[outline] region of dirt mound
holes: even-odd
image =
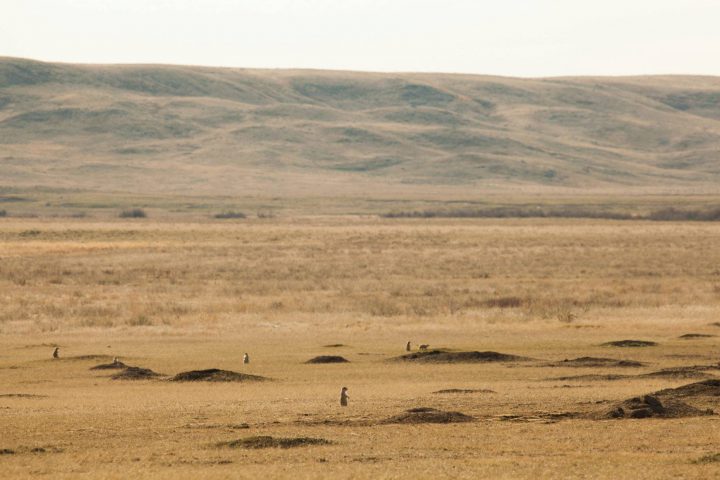
[[[460,389],[454,388],[452,389],[444,389],[432,392],[432,393],[437,394],[461,394],[482,393],[496,393],[495,391],[488,389]]]
[[[256,382],[269,380],[265,377],[217,369],[207,369],[203,370],[181,372],[169,380],[174,381],[185,382],[194,381],[225,382],[240,382],[251,381]]]
[[[666,397],[716,397],[720,396],[720,379],[710,379],[674,388],[666,389],[656,392],[654,395]]]
[[[436,363],[480,363],[529,361],[533,359],[525,357],[491,351],[487,351],[481,352],[477,351],[457,352],[452,352],[441,350],[431,350],[427,351],[416,352],[396,357],[392,360],[402,361],[406,361]]]
[[[550,364],[547,366],[562,367],[640,367],[644,365],[643,363],[631,360],[620,360],[608,358],[596,357],[581,357],[573,359],[568,359]]]
[[[703,464],[716,463],[720,462],[720,453],[715,453],[713,454],[709,454],[699,458],[696,460],[692,461],[692,463],[697,464]]]
[[[711,326],[720,327],[720,322],[713,322],[709,324]]]
[[[618,341],[607,342],[600,345],[604,346],[625,347],[646,347],[659,345],[657,343],[652,341],[636,340],[622,340]]]
[[[707,334],[693,333],[690,333],[679,336],[678,338],[683,339],[685,339],[707,338],[715,337],[715,335]]]
[[[626,375],[602,374],[589,374],[585,375],[580,375],[549,378],[545,380],[551,381],[611,381],[632,378],[632,376]]]
[[[90,368],[90,370],[100,370],[123,369],[128,368],[130,367],[122,362],[118,361],[117,362],[113,362],[104,364],[100,364]]]
[[[314,445],[327,445],[332,443],[328,440],[320,438],[302,437],[297,437],[287,438],[267,436],[254,436],[215,444],[219,447],[254,449],[273,448],[291,448]]]
[[[17,348],[23,348],[27,349],[34,348],[51,348],[62,347],[62,345],[54,343],[43,343],[39,344],[29,344]]]
[[[111,360],[113,357],[109,355],[101,355],[103,354],[96,355],[94,354],[90,355],[86,355],[68,356],[66,357],[62,355],[61,351],[59,360],[70,361],[89,361],[93,360],[94,361]]]
[[[331,344],[325,345],[322,347],[327,348],[336,348],[347,347],[347,345],[337,343],[339,344]]]
[[[456,423],[473,422],[475,418],[459,412],[451,412],[443,411],[432,408],[422,407],[410,409],[401,414],[389,418],[380,423],[389,424],[409,424],[438,423],[442,424],[449,423]]]
[[[22,393],[9,393],[7,394],[0,394],[0,398],[47,398],[47,395],[28,394]]]
[[[162,376],[162,374],[157,373],[149,369],[137,367],[127,367],[122,371],[111,376],[110,378],[113,380],[142,380],[151,379]]]
[[[341,356],[326,355],[323,355],[312,358],[304,363],[311,364],[318,364],[339,363],[349,363],[348,360]]]
[[[704,366],[701,365],[697,366],[688,366],[667,368],[654,372],[638,375],[642,377],[661,378],[685,378],[689,379],[694,378],[712,378],[715,376],[706,372],[709,370],[720,370],[720,365],[706,365]]]
[[[631,418],[636,419],[656,417],[663,418],[674,418],[713,415],[712,411],[705,410],[701,410],[676,400],[662,400],[656,396],[650,395],[646,395],[642,397],[634,397],[623,402],[604,414],[608,418]]]

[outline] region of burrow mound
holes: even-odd
[[[645,365],[641,362],[630,360],[621,360],[599,357],[580,357],[573,359],[566,359],[562,361],[549,364],[548,366],[559,367],[597,367],[595,368],[604,367],[641,367]]]
[[[720,365],[697,365],[695,366],[688,366],[665,368],[658,371],[648,373],[640,375],[641,377],[660,378],[682,379],[713,378],[715,376],[707,371],[712,370],[720,370]]]
[[[324,348],[336,348],[347,347],[347,345],[338,343],[336,344],[331,344],[323,345]]]
[[[458,423],[472,422],[476,418],[459,412],[443,411],[432,408],[422,407],[410,409],[405,412],[387,419],[379,423],[388,424],[414,424],[433,423],[437,424]]]
[[[628,375],[604,374],[588,374],[586,375],[579,375],[558,377],[548,378],[545,380],[552,381],[612,381],[630,378],[633,377]]]
[[[438,390],[431,393],[438,394],[461,394],[484,393],[496,393],[495,391],[488,389],[463,389],[454,388],[450,389],[446,389]]]
[[[692,333],[687,333],[689,334],[684,334],[678,337],[678,338],[683,339],[689,339],[708,338],[715,337],[715,335],[708,334]]]
[[[481,352],[477,351],[455,352],[440,350],[431,350],[429,351],[416,352],[396,357],[392,360],[401,361],[437,363],[479,363],[502,362],[510,362],[529,361],[533,359],[525,357],[491,351],[485,351]]]
[[[100,364],[90,368],[90,370],[101,370],[122,369],[129,368],[128,365],[127,365],[120,361],[116,361],[118,362],[113,362],[104,364]]]
[[[46,398],[49,396],[45,395],[32,394],[18,393],[9,393],[5,394],[0,394],[0,398]]]
[[[349,361],[342,356],[328,355],[322,355],[313,358],[305,362],[307,364],[319,364],[340,363],[349,363]]]
[[[95,361],[112,360],[113,357],[109,355],[98,354],[98,355],[93,354],[87,355],[63,356],[62,352],[61,350],[59,360],[70,361]],[[52,360],[58,360],[57,358]]]
[[[687,366],[666,368],[658,371],[635,375],[596,374],[581,375],[558,377],[545,379],[552,381],[563,381],[586,380],[605,381],[627,379],[638,378],[636,379],[649,378],[684,379],[701,379],[716,378],[713,374],[707,372],[710,370],[720,370],[720,365],[700,365],[696,366]]]
[[[710,379],[685,385],[680,387],[661,390],[655,393],[655,395],[672,398],[673,397],[720,397],[720,379]]]
[[[625,347],[644,347],[655,346],[659,344],[657,342],[641,340],[618,340],[620,341],[615,341],[607,342],[600,345],[604,346]]]
[[[143,380],[152,379],[163,376],[163,375],[153,371],[149,369],[138,367],[128,367],[123,370],[109,377],[113,380]]]
[[[254,436],[225,442],[221,442],[215,445],[219,447],[240,448],[252,449],[275,448],[291,448],[314,445],[327,445],[332,443],[328,440],[320,438],[302,437],[297,437],[287,438],[267,436]]]
[[[257,382],[269,380],[268,378],[256,375],[246,374],[236,372],[217,369],[207,369],[205,370],[200,370],[181,372],[170,379],[171,381],[186,382],[197,381],[220,382]]]
[[[644,396],[631,398],[617,405],[609,411],[605,413],[605,418],[631,418],[636,419],[657,417],[662,418],[675,418],[711,415],[713,414],[712,410],[702,410],[689,405],[683,402],[673,399],[667,399],[652,395],[644,395]]]

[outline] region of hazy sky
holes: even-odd
[[[437,71],[529,76],[597,74],[607,75],[677,73],[720,75],[720,0],[0,0],[0,56],[18,56],[53,61],[100,63],[170,63],[248,67],[313,68],[391,71]]]

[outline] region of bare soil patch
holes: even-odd
[[[491,351],[485,351],[481,352],[477,351],[457,352],[453,352],[441,350],[431,350],[429,351],[416,352],[396,357],[392,360],[401,361],[435,363],[479,363],[502,362],[510,362],[531,361],[531,358],[502,353]]]
[[[341,363],[349,363],[349,361],[342,356],[326,355],[323,355],[312,358],[304,363],[311,364],[320,364]]]
[[[328,445],[332,443],[326,439],[307,437],[293,437],[289,438],[266,436],[254,436],[225,442],[220,442],[215,446],[220,447],[253,449],[276,448],[284,448],[282,449],[292,448],[315,445]]]
[[[607,342],[600,345],[604,346],[625,347],[646,347],[655,346],[659,344],[657,342],[641,340],[618,340],[620,341],[615,341]]]
[[[425,407],[420,407],[408,410],[398,415],[389,418],[379,423],[382,424],[414,424],[433,423],[437,424],[473,422],[475,418],[460,412],[446,411]]]
[[[580,357],[573,359],[566,359],[562,361],[549,364],[546,366],[557,367],[592,367],[596,368],[603,367],[641,367],[645,365],[641,362],[630,360],[621,360],[599,357]]]
[[[268,378],[256,375],[246,374],[236,372],[217,369],[207,369],[205,370],[201,370],[182,372],[174,376],[170,381],[185,382],[197,381],[218,382],[257,382],[269,380]]]
[[[138,367],[127,367],[122,371],[115,374],[110,377],[113,380],[147,380],[152,379],[163,376],[163,375],[153,371],[149,369]]]

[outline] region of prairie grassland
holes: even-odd
[[[632,420],[599,420],[558,416],[601,410],[613,402],[696,380],[641,376],[661,368],[718,363],[719,337],[678,339],[683,333],[720,334],[720,238],[720,224],[551,220],[389,220],[347,217],[303,218],[225,223],[0,219],[0,453],[0,471],[5,479],[51,475],[55,478],[589,478],[709,478],[720,474],[720,462],[697,460],[718,452],[718,416]],[[219,368],[267,376],[272,382],[215,384],[109,380],[109,374],[88,369],[113,357],[165,374],[204,368]],[[534,361],[505,364],[419,364],[386,361],[403,353],[407,341],[460,350],[489,350],[531,357]],[[457,424],[385,425],[381,420],[420,405],[476,416],[476,422]],[[216,444],[253,435],[323,438],[333,443],[290,449],[231,449]],[[584,356],[638,360],[645,366],[629,369],[556,367],[547,363]],[[659,342],[659,346],[626,349],[601,346],[604,342],[629,338]],[[308,365],[302,362],[321,354],[343,355],[350,364]],[[551,379],[582,374],[627,374],[613,381]],[[340,409],[337,396],[342,385],[350,387],[350,407]],[[493,390],[489,392],[435,394],[449,388]],[[60,346],[61,360],[50,359],[55,344]],[[241,365],[246,350],[251,355],[251,365]]]

